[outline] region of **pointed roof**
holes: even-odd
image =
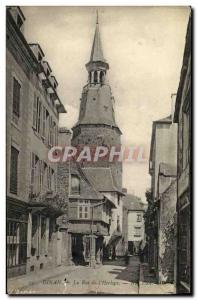
[[[95,32],[94,39],[91,52],[90,61],[91,62],[95,62],[100,61],[105,62],[105,60],[103,54],[102,46],[100,36],[99,25],[98,16],[98,12],[97,10],[97,14],[96,27]]]

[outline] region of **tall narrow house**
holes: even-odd
[[[72,236],[72,248],[73,260],[75,256],[80,257],[79,248],[85,257],[85,260],[89,260],[89,252],[91,252],[91,258],[95,257],[96,261],[100,261],[100,253],[109,257],[113,253],[117,255],[122,255],[122,202],[121,198],[122,194],[122,163],[117,159],[110,162],[107,156],[97,161],[92,160],[90,161],[84,160],[78,163],[76,168],[71,168],[71,187],[70,196],[69,219]],[[115,152],[119,149],[121,132],[115,120],[114,109],[114,99],[112,95],[110,86],[107,83],[106,78],[109,65],[104,57],[101,42],[99,28],[98,15],[97,17],[96,28],[89,62],[85,65],[88,73],[88,82],[83,89],[81,99],[79,116],[78,121],[72,129],[73,133],[71,144],[78,147],[83,146],[89,146],[92,150],[98,146],[104,146],[110,149],[114,146]],[[89,240],[93,233],[94,238]]]

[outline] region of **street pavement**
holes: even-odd
[[[128,265],[126,266],[124,260],[117,260],[104,263],[104,265],[97,266],[94,268],[84,266],[78,267],[73,267],[73,269],[67,271],[65,267],[65,273],[55,276],[51,275],[50,279],[42,279],[39,283],[33,284],[27,287],[22,288],[18,290],[18,294],[138,294],[139,270],[139,257],[132,257]]]

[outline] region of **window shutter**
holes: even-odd
[[[40,129],[41,122],[41,103],[38,97],[37,99],[37,132],[40,133],[40,132],[41,127]]]
[[[58,126],[56,124],[56,132],[55,143],[57,147],[58,144]]]
[[[18,186],[18,158],[19,152],[16,148],[12,147],[11,148],[11,155],[10,172],[10,192],[14,194],[17,194]]]
[[[43,130],[43,107],[41,101],[40,102],[40,117],[39,128],[39,132],[42,136]]]
[[[37,129],[37,99],[36,95],[34,95],[33,110],[33,128],[36,129]]]
[[[47,146],[49,143],[49,114],[46,108],[46,122],[45,126],[46,140]]]
[[[46,110],[44,106],[43,105],[42,114],[43,114],[42,121],[42,137],[45,138],[45,136],[46,132],[45,134],[46,128]]]
[[[52,146],[52,118],[53,117],[49,116],[49,146]]]
[[[31,158],[31,181],[32,189],[34,187],[35,181],[35,155],[36,154],[32,153]],[[33,189],[32,190],[33,192]]]
[[[35,189],[36,195],[39,191],[39,177],[40,179],[39,174],[39,170],[40,168],[39,163],[39,159],[35,154]]]
[[[21,86],[18,81],[14,78],[13,81],[13,112],[18,118],[20,115],[20,94]]]
[[[43,183],[43,171],[44,165],[43,161],[40,161],[40,171],[39,169],[40,173],[39,176],[40,174],[40,178],[39,182],[40,186],[39,187],[40,191],[42,191]]]
[[[51,188],[51,169],[49,166],[47,169],[47,180],[48,190],[52,189]]]

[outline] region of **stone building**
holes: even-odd
[[[71,195],[69,201],[69,211],[72,236],[73,254],[75,255],[76,249],[82,249],[81,252],[85,252],[86,260],[91,252],[91,260],[95,261],[95,252],[98,260],[100,260],[97,249],[100,252],[104,251],[101,256],[112,252],[121,255],[122,233],[121,235],[122,219],[122,162],[117,159],[110,162],[107,156],[97,161],[90,161],[84,160],[71,169]],[[71,144],[80,148],[88,146],[93,150],[96,146],[112,148],[112,146],[119,147],[121,132],[115,121],[114,110],[114,99],[112,95],[111,90],[106,78],[109,66],[104,58],[101,43],[99,30],[98,17],[97,18],[96,28],[89,62],[86,65],[88,73],[88,83],[84,86],[80,102],[80,108],[79,117],[77,122],[72,129],[73,133]]]
[[[159,243],[158,239],[159,229],[159,207],[158,190],[159,182],[158,182],[161,163],[165,163],[176,167],[177,145],[176,141],[177,135],[177,124],[174,124],[172,120],[172,115],[165,118],[154,122],[153,121],[151,144],[150,150],[149,165],[149,173],[151,176],[151,198],[153,198],[149,201],[149,205],[147,213],[150,213],[150,220],[146,222],[149,228],[147,231],[148,255],[148,259],[149,265],[151,270],[155,271],[158,278],[158,253]]]
[[[61,265],[61,246],[59,240],[61,234],[59,230],[60,226],[56,222],[58,217],[66,213],[65,196],[58,193],[57,178],[57,165],[48,160],[48,152],[51,147],[58,144],[58,129],[59,115],[66,112],[57,92],[58,83],[49,64],[45,59],[43,51],[38,44],[28,44],[23,33],[25,18],[19,6],[7,7],[6,32],[6,127],[7,134],[6,138],[7,184],[6,190],[7,212],[7,277],[35,271],[51,266]]]
[[[175,277],[175,273],[176,247],[176,212],[177,188],[176,179],[177,173],[176,167],[165,163],[160,163],[159,167],[157,195],[158,207],[158,268],[156,273],[159,283],[174,283]]]
[[[191,125],[192,120],[191,103],[191,40],[192,16],[190,16],[187,30],[185,47],[179,85],[177,93],[175,108],[174,120],[178,125],[178,144],[177,167],[177,225],[177,269],[176,271],[177,275],[176,281],[177,285],[177,293],[190,293],[192,289],[191,282],[191,245],[192,247],[191,238],[191,226],[192,212],[191,189],[192,180],[191,179],[192,170],[191,165],[191,147],[192,143],[191,134],[192,130]]]
[[[127,194],[123,199],[123,228],[124,244],[124,248],[125,254],[134,255],[135,255],[139,254],[140,246],[140,245],[144,239],[145,235],[144,228],[144,205],[141,201],[141,199],[136,196],[131,194]]]

